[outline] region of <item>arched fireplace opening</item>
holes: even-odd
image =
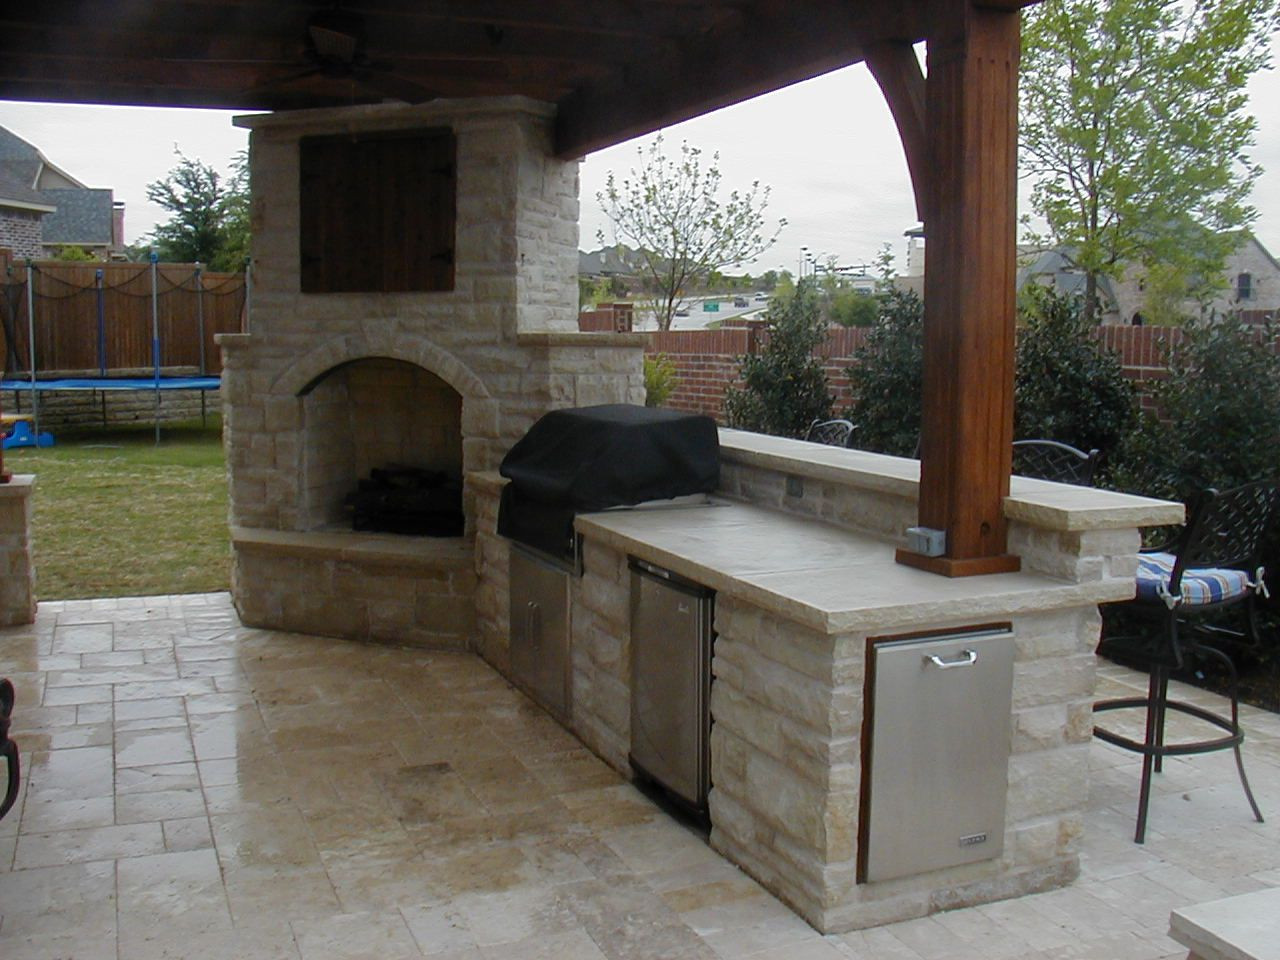
[[[354,360],[330,369],[299,391],[302,406],[301,489],[301,519],[303,530],[355,529],[443,536],[462,535],[462,396],[440,377],[412,363],[383,357]]]

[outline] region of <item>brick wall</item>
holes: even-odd
[[[8,248],[16,259],[41,257],[42,253],[42,231],[41,218],[44,214],[12,209],[0,210],[0,247]]]
[[[761,324],[743,327],[727,327],[717,330],[672,331],[652,333],[645,353],[666,355],[676,367],[679,384],[667,405],[677,409],[710,415],[722,420],[724,392],[729,385],[740,383],[738,373],[741,359],[745,354],[757,352],[763,345],[765,337]],[[835,399],[834,409],[839,412],[850,403],[849,382],[844,370],[852,363],[852,352],[865,340],[866,330],[859,328],[837,328],[831,330],[821,351],[828,380]]]
[[[681,383],[667,404],[674,408],[723,418],[723,395],[728,385],[737,383],[741,356],[758,350],[764,341],[763,330],[727,327],[719,330],[672,331],[652,333],[645,353],[666,355],[675,365]],[[1096,336],[1102,346],[1119,354],[1126,375],[1136,386],[1140,403],[1146,410],[1151,407],[1150,386],[1165,376],[1164,353],[1167,344],[1177,344],[1183,335],[1179,329],[1166,327],[1135,327],[1109,325],[1097,327]],[[840,328],[831,330],[821,352],[838,416],[848,405],[851,398],[846,370],[852,363],[852,354],[865,340],[866,328]],[[1279,341],[1272,348],[1280,350]]]

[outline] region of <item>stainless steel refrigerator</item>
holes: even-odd
[[[710,726],[709,697],[710,693],[714,592],[657,566],[635,559],[630,562],[631,576],[631,764],[638,774],[664,787],[673,798],[697,812],[705,813],[710,782],[709,732]]]

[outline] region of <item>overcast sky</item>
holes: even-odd
[[[667,129],[668,149],[674,152],[684,140],[710,154],[718,151],[725,188],[745,188],[756,178],[773,189],[768,216],[789,221],[776,246],[757,262],[756,271],[784,268],[796,271],[801,245],[822,256],[835,255],[842,264],[870,262],[884,242],[892,243],[899,268],[905,268],[903,232],[917,224],[903,151],[884,99],[865,67],[859,64]],[[166,215],[146,200],[146,184],[163,177],[176,163],[175,149],[226,172],[235,153],[247,146],[247,132],[231,126],[231,112],[0,102],[0,124],[39,147],[48,159],[90,186],[114,188],[116,199],[126,201],[126,239],[134,243]],[[1260,214],[1254,231],[1274,255],[1280,254],[1280,75],[1274,69],[1256,76],[1251,86],[1251,106],[1260,123],[1253,156],[1266,170],[1254,190],[1253,201]],[[606,221],[595,198],[611,169],[623,176],[638,164],[637,147],[649,141],[644,138],[590,155],[581,165],[581,248],[595,249],[598,229],[612,242]]]

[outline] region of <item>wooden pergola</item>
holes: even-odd
[[[1008,494],[1012,433],[1017,78],[1022,0],[343,0],[339,3],[260,0],[166,0],[113,4],[72,0],[8,5],[0,20],[0,98],[37,101],[280,110],[402,100],[517,95],[553,102],[558,106],[555,153],[571,158],[856,62],[865,61],[879,82],[897,122],[928,242],[921,481],[919,524],[946,533],[946,553],[932,558],[900,550],[899,561],[952,576],[1016,570],[1018,559],[1007,555],[1002,500]],[[912,45],[927,43],[928,70],[921,70]]]

